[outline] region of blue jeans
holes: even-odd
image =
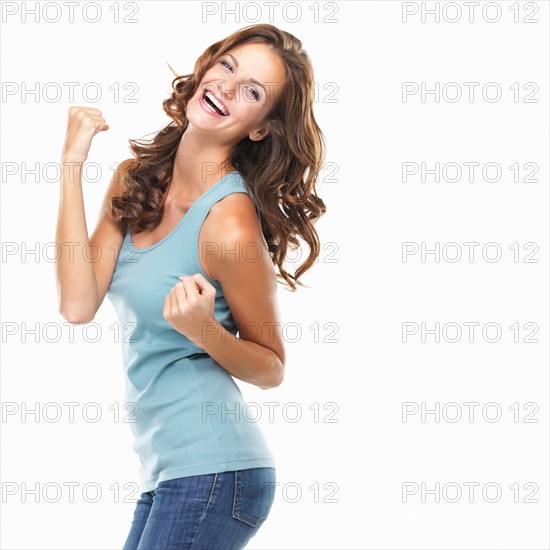
[[[253,468],[242,470],[178,478],[160,482],[154,491],[142,492],[135,509],[132,524],[123,550],[242,550],[267,518],[274,500],[275,482],[275,468]]]

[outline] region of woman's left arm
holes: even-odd
[[[167,297],[164,310],[165,319],[212,357],[219,365],[236,378],[264,389],[268,389],[280,385],[284,378],[285,354],[277,297],[277,278],[252,201],[246,194],[232,194],[214,204],[201,229],[201,242],[208,245],[201,248],[216,251],[207,255],[202,262],[208,275],[221,284],[225,298],[239,331],[239,338],[226,330],[214,317],[215,288],[200,274],[182,278]]]

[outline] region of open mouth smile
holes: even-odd
[[[229,116],[229,112],[223,103],[209,90],[205,90],[201,97],[201,104],[206,111],[216,116]]]

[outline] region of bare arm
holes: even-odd
[[[123,237],[122,232],[116,223],[107,215],[106,207],[111,197],[121,192],[124,163],[118,166],[114,173],[104,199],[95,230],[89,239],[85,215],[82,186],[82,167],[87,155],[92,138],[97,132],[108,128],[98,109],[71,107],[66,140],[62,155],[62,175],[60,185],[60,199],[56,235],[56,242],[62,251],[56,263],[56,272],[59,312],[69,323],[87,323],[93,319],[103,300],[110,283]]]
[[[216,250],[244,250],[247,245],[249,251],[253,249],[262,252],[258,261],[250,261],[243,253],[209,256],[208,268],[214,280],[218,280],[222,286],[224,296],[239,330],[239,337],[234,336],[216,321],[205,330],[197,344],[234,377],[264,389],[280,385],[284,377],[285,355],[277,297],[277,279],[253,204],[246,195],[239,193],[230,195],[213,206],[205,221],[203,242],[214,242],[218,244]],[[221,246],[223,240],[225,247]]]

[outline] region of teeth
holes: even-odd
[[[208,96],[208,98],[221,110],[224,115],[228,115],[228,112],[226,108],[215,98],[211,92],[207,91],[204,97]]]

